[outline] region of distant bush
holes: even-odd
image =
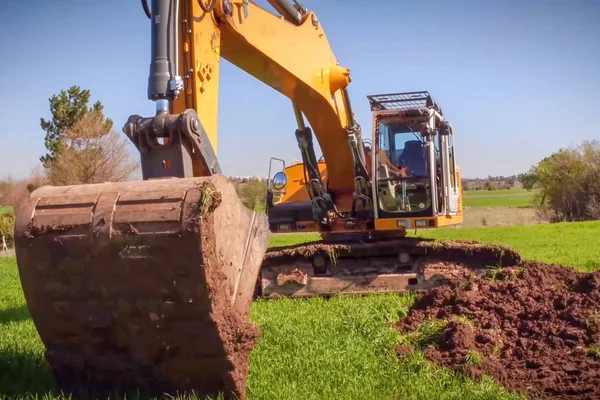
[[[238,195],[245,206],[253,211],[258,206],[265,205],[267,188],[265,180],[254,177],[252,178],[244,178],[236,187]]]
[[[542,160],[523,175],[523,184],[526,189],[540,188],[534,197],[534,205],[540,215],[553,222],[568,221],[600,220],[600,141],[585,141],[580,146],[563,149]]]
[[[39,165],[39,167],[34,168],[27,177],[19,179],[15,179],[10,176],[0,179],[0,206],[7,206],[18,207],[29,195],[34,189],[47,183]]]
[[[5,239],[8,247],[13,247],[13,241],[15,217],[11,212],[6,214],[0,214],[0,246],[1,244],[1,237],[3,236]],[[1,250],[1,245],[0,248]]]

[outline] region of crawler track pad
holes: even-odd
[[[521,255],[509,248],[467,241],[439,241],[411,238],[399,239],[385,239],[371,243],[356,243],[335,244],[320,242],[288,247],[270,249],[265,256],[261,271],[260,284],[261,296],[268,298],[275,297],[303,297],[326,296],[338,294],[363,294],[385,292],[419,291],[428,289],[449,281],[468,279],[471,274],[483,275],[489,267],[495,267],[516,265],[521,259]]]
[[[83,394],[103,393],[110,390],[135,390],[140,387],[153,394],[180,392],[193,389],[197,395],[233,394],[244,397],[248,356],[258,336],[258,329],[248,323],[249,310],[261,263],[268,245],[269,232],[266,215],[253,213],[242,205],[233,186],[224,176],[216,175],[209,178],[169,179],[59,187],[41,187],[18,210],[16,228],[16,254],[25,297],[35,325],[47,350],[46,355],[62,390]]]

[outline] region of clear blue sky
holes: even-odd
[[[598,119],[600,104],[600,0],[410,1],[382,1],[303,0],[303,4],[316,12],[341,65],[352,68],[353,81],[350,90],[356,115],[366,135],[370,135],[370,115],[366,94],[428,89],[437,100],[455,129],[458,161],[466,177],[520,173],[559,148],[590,139],[600,139]],[[50,118],[48,98],[74,84],[91,90],[92,100],[100,100],[119,130],[130,114],[152,115],[155,105],[145,98],[149,59],[150,27],[139,0],[1,0],[0,5],[0,118],[0,176],[24,177],[44,153],[44,132],[39,125],[40,117]],[[221,79],[218,157],[226,175],[266,175],[270,156],[291,160],[300,157],[294,137],[295,121],[289,100],[223,60]],[[265,0],[257,3],[270,9]]]

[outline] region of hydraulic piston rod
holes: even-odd
[[[179,1],[173,2],[169,0],[152,0],[151,7],[151,59],[148,83],[148,98],[157,102],[157,112],[164,111],[165,104],[162,100],[167,100],[171,101],[175,99],[183,88],[183,80],[178,76],[177,53],[177,26],[178,22],[177,18]]]

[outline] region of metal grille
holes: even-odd
[[[427,91],[421,91],[417,92],[411,92],[375,95],[366,96],[369,100],[372,110],[404,110],[433,107],[438,108],[430,95]]]

